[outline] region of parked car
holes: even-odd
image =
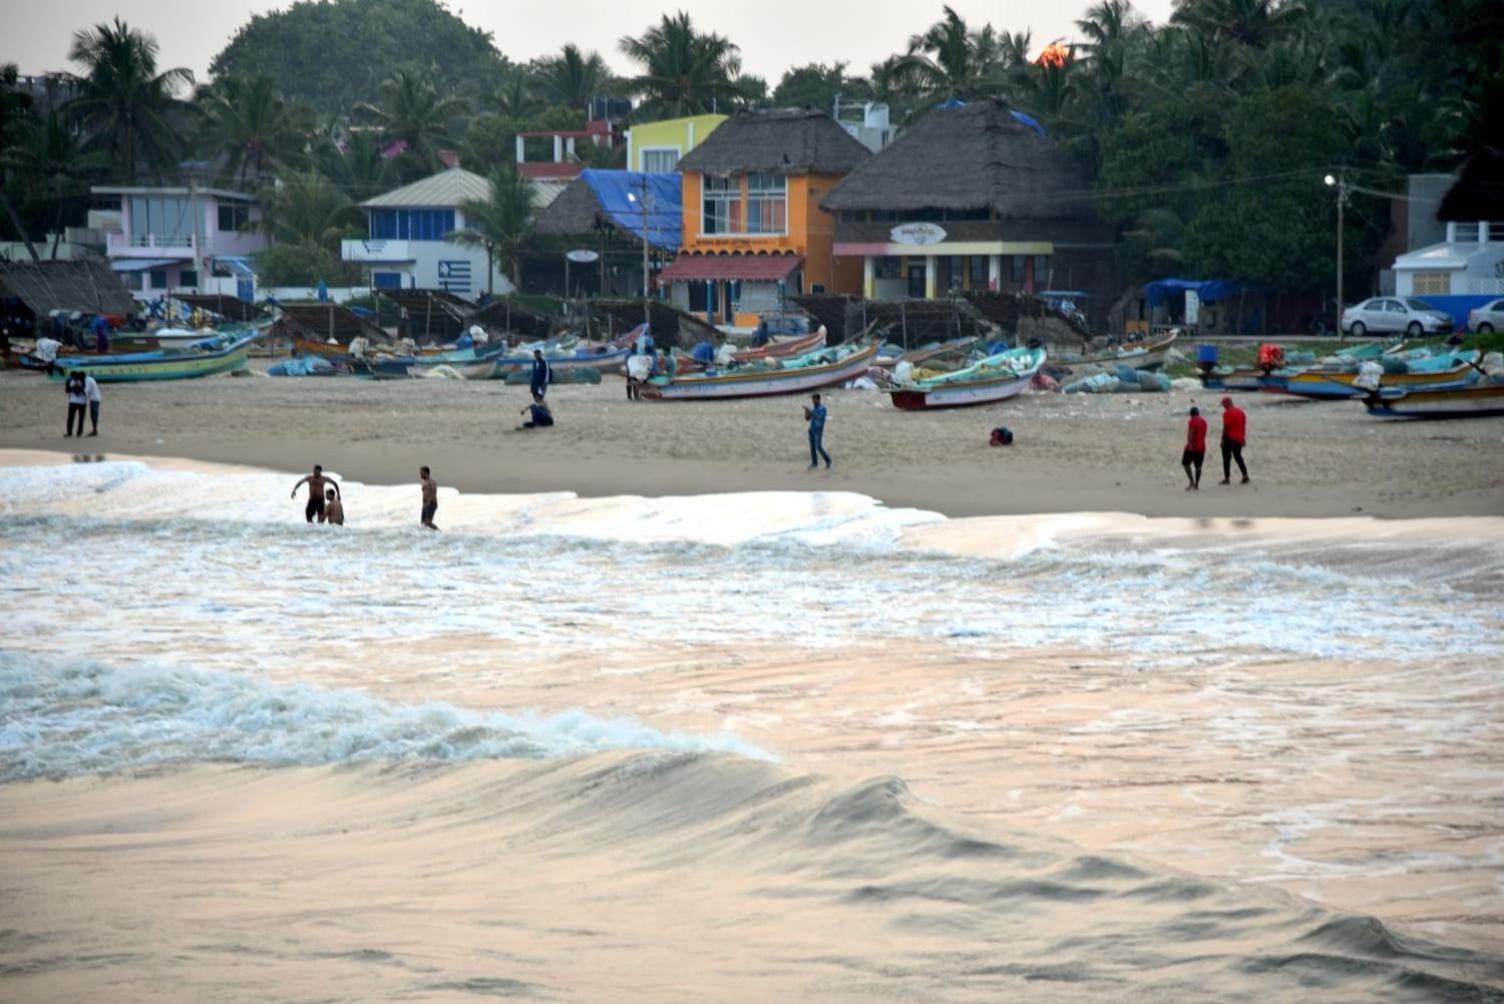
[[[1504,299],[1498,299],[1477,308],[1469,312],[1467,326],[1470,331],[1477,333],[1490,333],[1497,331],[1504,330]]]
[[[1451,332],[1455,324],[1450,314],[1436,308],[1421,298],[1379,297],[1370,299],[1344,310],[1342,314],[1342,327],[1344,332],[1360,337],[1367,333],[1403,333],[1413,338],[1426,334],[1445,334]]]

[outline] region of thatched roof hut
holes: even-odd
[[[849,134],[826,113],[793,108],[792,110],[744,111],[730,117],[678,163],[679,171],[717,176],[727,176],[751,172],[762,172],[776,175],[847,174],[872,159],[872,153]]]
[[[54,311],[129,315],[137,309],[130,292],[104,261],[97,259],[40,261],[0,261],[0,297],[17,297],[36,317],[44,317]]]
[[[591,233],[607,225],[614,231],[619,230],[605,210],[591,185],[585,179],[575,179],[569,183],[552,203],[538,214],[534,229],[538,235],[568,237]]]
[[[1004,102],[983,98],[961,106],[935,108],[876,157],[855,169],[822,200],[821,206],[830,211],[869,210],[908,211],[927,209],[954,210],[988,210],[1001,219],[1094,219],[1090,178],[1049,138],[1017,119]]]
[[[1458,179],[1443,198],[1437,212],[1437,218],[1443,221],[1454,222],[1504,221],[1504,151],[1486,148],[1474,154],[1464,163]]]

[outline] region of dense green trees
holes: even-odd
[[[511,274],[514,287],[520,288],[521,258],[531,236],[536,215],[532,184],[510,162],[491,173],[491,197],[486,200],[466,200],[460,207],[465,223],[465,227],[447,234],[447,240],[463,246],[485,249],[489,263],[501,262]],[[491,283],[492,268],[488,267],[488,293],[494,293]]]
[[[664,14],[659,23],[651,26],[640,36],[621,38],[619,45],[620,51],[639,67],[641,73],[627,81],[627,89],[641,100],[640,109],[648,117],[674,117],[698,114],[719,110],[729,112],[748,98],[750,91],[739,78],[741,66],[739,47],[723,36],[697,31],[688,13],[682,11],[672,15]]]

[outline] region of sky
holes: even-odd
[[[567,41],[600,52],[618,73],[631,69],[616,49],[622,35],[638,35],[666,11],[688,10],[698,27],[725,35],[742,48],[743,71],[767,78],[771,88],[790,65],[845,60],[853,73],[865,74],[871,64],[906,46],[907,39],[942,17],[942,4],[886,0],[763,0],[753,3],[728,3],[724,0],[531,0],[449,0],[447,6],[468,24],[491,32],[500,52],[517,63],[555,52]],[[155,34],[161,46],[160,67],[185,66],[203,81],[209,62],[250,15],[288,7],[290,0],[0,0],[0,63],[15,62],[23,75],[71,69],[66,55],[74,30],[116,17]],[[974,27],[990,21],[998,30],[1032,30],[1035,52],[1055,38],[1075,38],[1074,22],[1090,4],[1084,0],[951,0],[950,5]],[[1156,23],[1167,19],[1173,0],[1136,0],[1135,6]]]

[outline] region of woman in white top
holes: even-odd
[[[84,378],[85,394],[88,405],[91,428],[90,436],[98,436],[98,422],[102,397],[98,383],[92,375],[86,373]],[[82,424],[80,420],[80,432]]]

